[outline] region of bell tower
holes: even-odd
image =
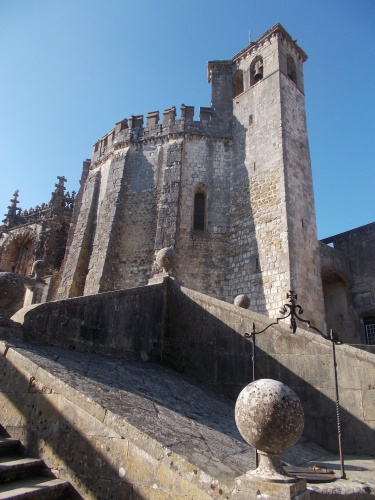
[[[232,115],[231,226],[230,274],[229,285],[231,296],[247,292],[251,300],[251,309],[275,318],[285,300],[287,291],[294,290],[305,307],[306,316],[317,326],[324,328],[324,310],[311,169],[305,112],[303,72],[303,64],[308,57],[279,23],[256,41],[251,43],[229,61],[214,61],[209,64],[212,86],[212,107],[217,119],[226,119],[230,110]]]

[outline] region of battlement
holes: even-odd
[[[194,114],[195,110],[194,106],[187,106],[183,103],[180,108],[180,119],[176,118],[177,114],[175,106],[165,109],[162,114],[162,122],[160,122],[160,115],[159,111],[152,111],[146,114],[146,124],[144,124],[144,115],[133,115],[116,123],[115,127],[94,144],[92,152],[92,165],[96,162],[101,160],[113,151],[127,146],[154,140],[159,140],[170,135],[181,135],[185,134],[196,135],[221,136],[230,136],[231,130],[231,124],[221,121],[212,119],[212,108],[208,107],[200,107],[199,116],[199,121],[194,119]]]

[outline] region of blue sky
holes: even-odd
[[[20,190],[20,206],[24,209],[48,201],[58,175],[66,175],[68,190],[78,189],[83,159],[90,158],[92,145],[123,118],[176,106],[178,111],[181,104],[194,105],[198,116],[200,106],[210,106],[210,86],[207,82],[207,60],[229,59],[249,43],[249,29],[253,41],[279,21],[310,57],[304,66],[307,117],[316,201],[318,236],[324,238],[374,221],[375,207],[374,182],[375,150],[375,0],[81,0],[0,0],[0,6],[0,138],[0,215],[4,215],[15,188]]]

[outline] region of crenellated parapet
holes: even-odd
[[[194,120],[194,116],[195,110],[194,106],[187,106],[183,103],[180,108],[180,117],[177,119],[177,111],[175,106],[165,109],[162,114],[162,122],[159,111],[152,111],[146,114],[146,123],[143,115],[133,115],[116,123],[114,128],[94,144],[92,152],[92,166],[97,162],[102,160],[115,151],[132,145],[146,143],[150,141],[160,140],[164,140],[171,136],[195,135],[199,136],[220,137],[229,137],[231,132],[231,123],[220,120],[215,120],[212,112],[212,108],[208,107],[200,107],[199,112],[199,120]]]

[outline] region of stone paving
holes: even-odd
[[[177,373],[161,365],[148,362],[136,361],[33,344],[13,340],[0,343],[2,353],[6,344],[87,398],[116,414],[160,443],[205,472],[230,486],[236,477],[254,468],[254,451],[240,436],[234,421],[234,402],[203,388],[192,379]],[[365,494],[375,497],[375,459],[370,457],[346,457],[347,480],[338,480],[331,484],[309,485],[311,490],[333,494]],[[339,473],[339,458],[304,438],[284,455],[285,463],[307,466],[317,463]]]

